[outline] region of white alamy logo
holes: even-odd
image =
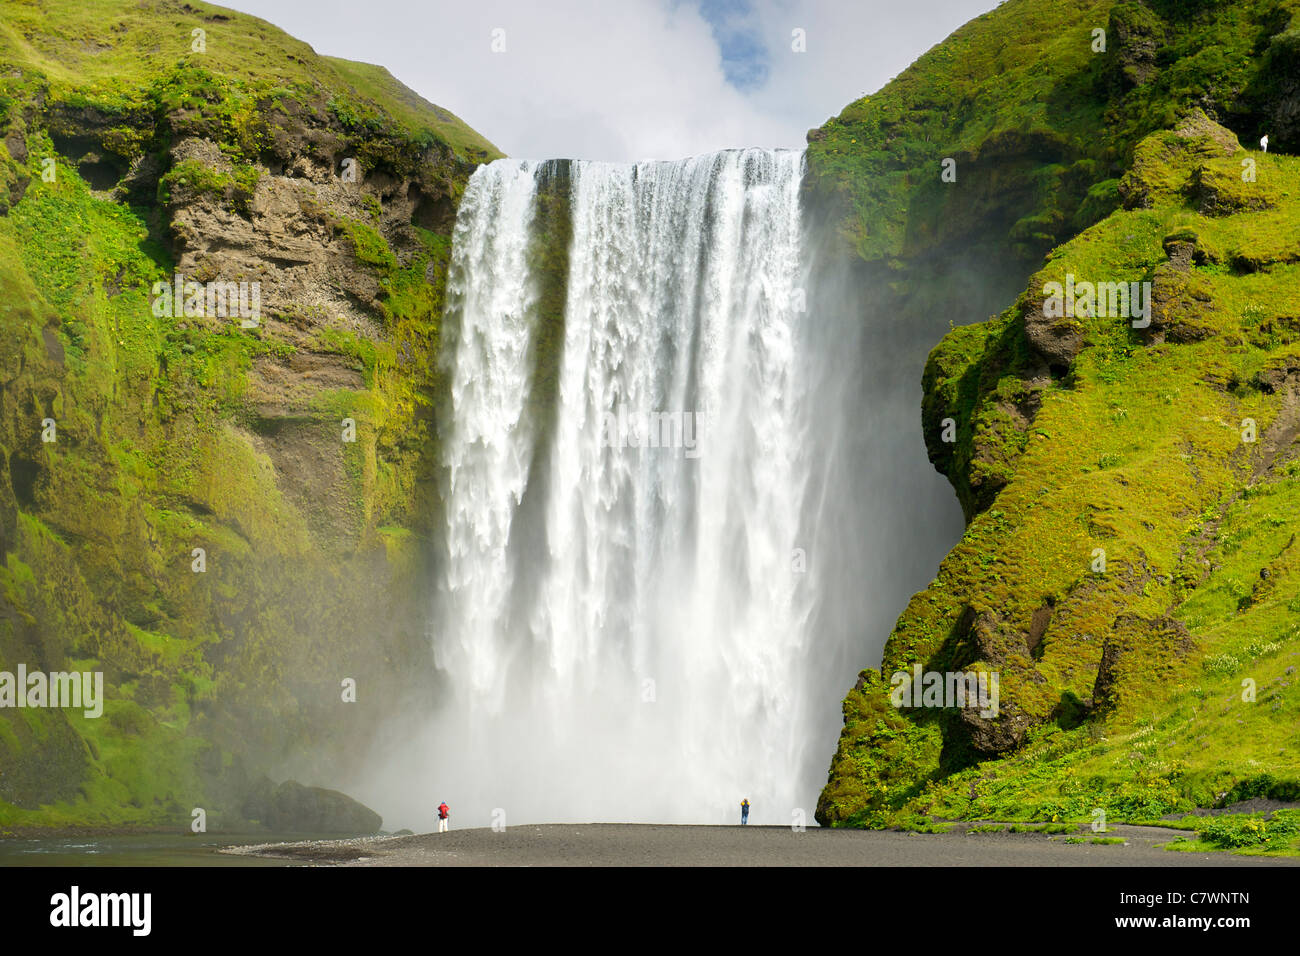
[[[47,674],[40,672],[27,673],[26,664],[18,664],[17,673],[0,670],[0,708],[82,708],[85,718],[99,718],[103,711],[103,672],[54,672]]]
[[[1133,320],[1131,324],[1136,330],[1150,326],[1152,286],[1151,281],[1133,282],[1076,282],[1074,274],[1067,274],[1064,286],[1058,282],[1047,282],[1043,288],[1044,301],[1043,314],[1048,318],[1079,317],[1124,318]]]
[[[151,931],[151,893],[82,893],[77,885],[73,885],[68,893],[56,893],[51,898],[50,925],[54,927],[127,927],[133,929],[133,935],[139,937],[148,936]]]
[[[603,415],[602,434],[602,447],[617,448],[661,448],[684,449],[685,457],[693,459],[700,457],[700,445],[705,427],[704,415],[691,412],[652,412],[629,417],[626,406],[619,406],[617,413],[607,412]]]
[[[160,281],[152,286],[153,303],[152,308],[154,316],[171,318],[186,317],[239,317],[241,328],[256,328],[260,323],[260,281],[212,281],[204,283],[186,279],[184,275],[178,273],[171,284]]]
[[[923,672],[920,664],[915,664],[912,672],[898,671],[891,676],[891,701],[894,707],[979,708],[981,717],[996,717],[999,712],[999,676],[997,672]]]

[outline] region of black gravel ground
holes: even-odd
[[[553,824],[513,826],[504,831],[469,829],[409,836],[271,844],[228,848],[220,852],[290,860],[307,865],[396,866],[1118,866],[1150,865],[1170,867],[1298,865],[1300,858],[1248,857],[1225,852],[1201,853],[1163,851],[1160,846],[1188,833],[1157,827],[1114,825],[1104,837],[1125,839],[1125,844],[1066,844],[1069,837],[1091,841],[1096,836],[1085,827],[1076,834],[1010,833],[967,833],[964,824],[945,834],[810,829],[797,833],[787,827],[691,826],[624,824]]]

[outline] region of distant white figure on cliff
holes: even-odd
[[[1260,144],[1264,152],[1267,153],[1268,149],[1269,137],[1266,135],[1261,138]]]

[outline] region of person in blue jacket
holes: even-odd
[[[749,802],[747,798],[742,800],[741,809],[741,825],[746,825],[750,806]]]

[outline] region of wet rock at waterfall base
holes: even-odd
[[[291,779],[274,787],[268,778],[260,778],[246,797],[241,812],[247,818],[258,822],[264,827],[275,832],[320,833],[344,833],[352,835],[371,835],[379,832],[382,822],[381,816],[347,795],[335,790],[305,786]]]

